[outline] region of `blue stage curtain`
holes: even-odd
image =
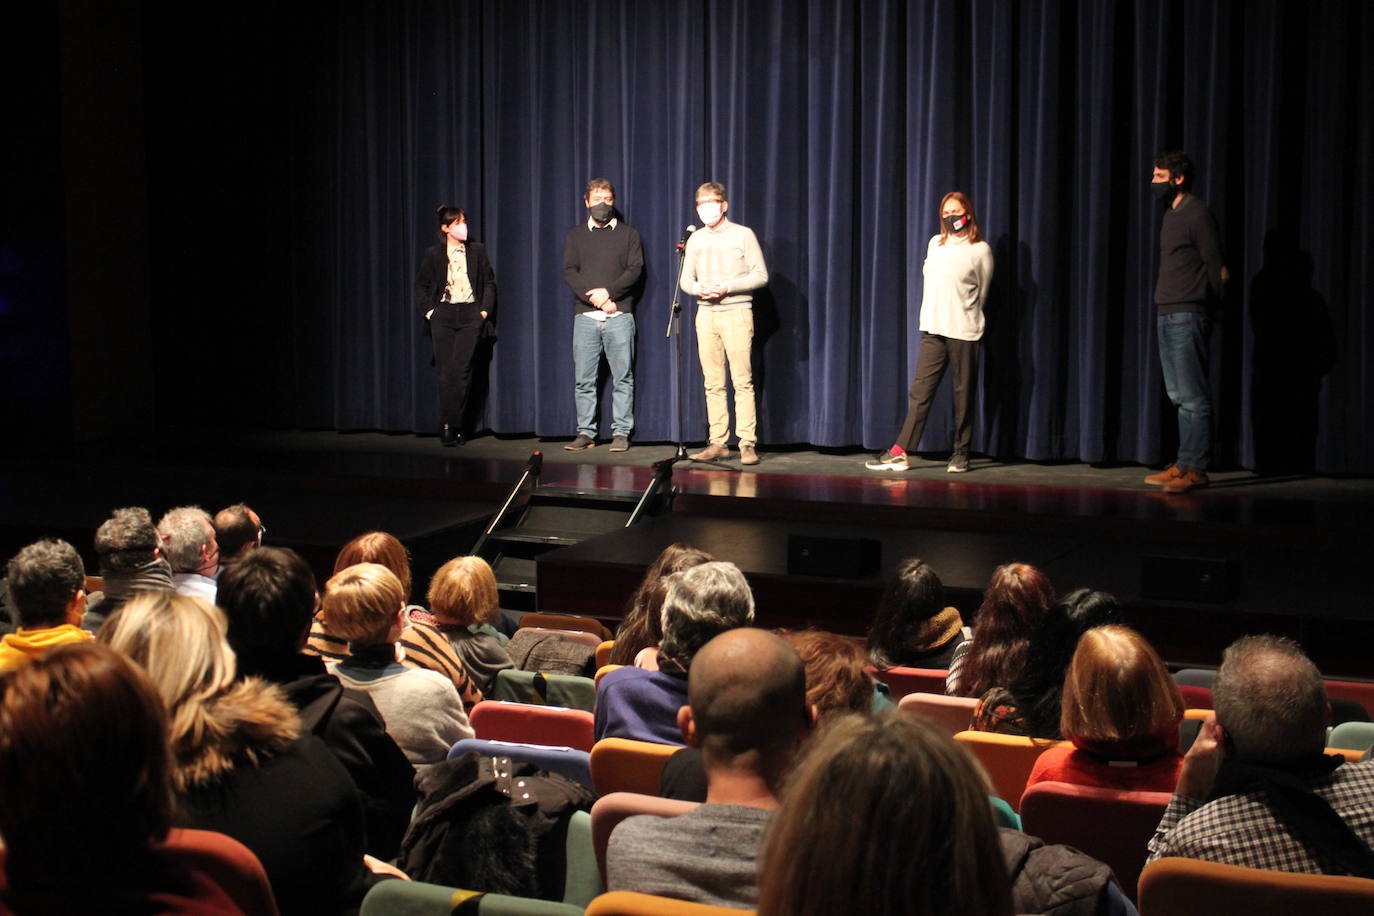
[[[733,218],[758,233],[772,277],[756,306],[760,442],[884,448],[900,426],[917,349],[922,258],[945,190],[967,190],[995,255],[973,448],[998,457],[1158,463],[1172,457],[1177,428],[1159,376],[1152,300],[1160,209],[1146,191],[1155,152],[1172,146],[1190,151],[1199,169],[1196,191],[1218,215],[1232,278],[1215,337],[1216,464],[1275,469],[1374,472],[1371,279],[1374,61],[1364,48],[1374,29],[1374,3],[1268,0],[1098,2],[709,0],[473,0],[464,3],[345,0],[283,25],[310,35],[280,92],[292,203],[288,333],[258,354],[275,393],[256,416],[276,425],[428,432],[437,428],[435,381],[410,290],[421,250],[436,239],[432,208],[441,202],[467,206],[473,237],[486,242],[500,287],[499,329],[482,426],[501,432],[572,436],[571,300],[560,273],[564,233],[584,218],[582,187],[591,176],[614,180],[620,208],[643,235],[649,272],[638,315],[636,439],[676,439],[673,351],[664,335],[676,266],[673,244],[694,215],[692,192],[705,179],[727,184]],[[703,440],[706,420],[688,304],[687,440]],[[935,405],[922,448],[947,450],[953,433],[946,385]]]

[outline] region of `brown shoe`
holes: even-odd
[[[1164,492],[1174,494],[1186,493],[1191,490],[1208,486],[1210,481],[1205,472],[1194,469],[1190,469],[1163,486]]]
[[[1158,473],[1146,476],[1144,479],[1144,483],[1157,486],[1164,486],[1182,477],[1185,473],[1175,464],[1171,464],[1168,468]]]
[[[690,460],[707,461],[714,461],[730,457],[731,451],[726,445],[720,444],[710,443],[702,450],[689,456]]]
[[[742,465],[755,465],[759,463],[759,458],[753,443],[740,443],[740,460]]]

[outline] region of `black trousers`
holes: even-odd
[[[439,403],[440,423],[463,432],[472,375],[472,362],[483,324],[479,306],[475,303],[438,303],[430,320],[431,335],[434,348],[435,364],[439,378]]]
[[[962,340],[926,333],[921,339],[915,376],[909,390],[909,409],[896,443],[909,452],[915,452],[922,436],[929,409],[947,367],[952,368],[955,431],[953,453],[967,455],[972,437],[972,409],[980,342]]]

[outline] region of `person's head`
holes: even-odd
[[[886,668],[903,663],[902,658],[930,651],[946,644],[958,634],[964,623],[956,609],[946,608],[943,584],[934,570],[922,560],[908,557],[900,563],[887,580],[868,635],[869,653],[875,667]]]
[[[666,547],[648,568],[640,584],[629,601],[624,618],[617,632],[611,662],[618,664],[633,664],[635,656],[639,651],[659,644],[662,638],[661,610],[667,589],[665,577],[712,560],[711,555],[681,542]]]
[[[166,837],[174,816],[167,718],[162,698],[139,668],[108,647],[90,642],[61,646],[0,681],[0,834],[4,835],[10,888],[40,888],[102,880],[129,867],[151,844]]]
[[[587,183],[584,195],[584,203],[593,219],[600,225],[606,225],[614,215],[615,199],[615,190],[613,184],[606,178],[594,178]]]
[[[766,631],[753,628],[738,628],[717,635],[696,653],[688,678],[688,704],[679,710],[678,721],[688,745],[700,747],[708,777],[724,770],[744,770],[761,776],[775,791],[800,742],[809,734],[812,716],[807,704],[805,668],[796,652],[782,639]]]
[[[1211,691],[1217,720],[1226,733],[1233,755],[1244,762],[1267,763],[1322,753],[1330,712],[1325,686],[1320,672],[1294,641],[1270,635],[1243,636],[1226,649]]]
[[[695,194],[695,203],[699,219],[708,227],[714,227],[724,218],[729,206],[728,196],[724,185],[714,181],[708,181],[699,186]]]
[[[920,717],[891,713],[879,718],[855,715],[840,717],[824,726],[787,781],[781,807],[770,822],[759,856],[759,916],[827,916],[834,913],[882,913],[891,916],[937,916],[975,913],[984,916],[1006,916],[1012,912],[1010,882],[989,805],[987,780],[977,762],[942,730]]]
[[[1163,199],[1171,199],[1175,193],[1190,191],[1194,175],[1194,166],[1190,157],[1182,150],[1166,150],[1156,156],[1153,163],[1152,183],[1167,183],[1170,191]]]
[[[27,629],[49,628],[66,624],[78,625],[85,610],[85,574],[83,562],[73,546],[62,540],[41,540],[25,547],[12,557],[5,568],[10,597],[15,607],[20,627]]]
[[[467,216],[464,207],[449,205],[438,205],[435,209],[440,239],[450,238],[457,242],[466,241],[468,233]]]
[[[1080,748],[1100,752],[1108,751],[1145,756],[1177,746],[1178,726],[1184,711],[1183,698],[1159,655],[1146,639],[1134,630],[1117,624],[1092,628],[1080,637],[1064,682],[1060,730],[1062,735]]]
[[[874,679],[867,671],[864,651],[857,641],[831,632],[810,629],[779,632],[779,636],[793,648],[802,660],[806,672],[807,703],[816,710],[819,717],[823,719],[833,714],[848,712],[866,713],[873,707]]]
[[[1020,676],[1029,648],[1030,637],[1055,599],[1053,586],[1043,573],[1029,564],[1014,562],[998,567],[992,574],[974,621],[972,648],[966,657],[961,691],[966,695],[980,696],[990,688],[1010,685]]]
[[[1019,705],[1019,709],[1034,735],[1044,737],[1058,735],[1065,675],[1081,635],[1091,628],[1117,622],[1119,607],[1114,595],[1081,587],[1062,597],[1050,607],[1031,637],[1021,676],[1009,686]]]
[[[939,211],[940,221],[940,245],[945,244],[951,236],[965,238],[971,243],[980,241],[982,237],[975,210],[969,197],[961,191],[950,191],[941,200]]]
[[[220,554],[211,517],[203,510],[194,505],[171,509],[159,520],[157,529],[162,541],[162,551],[175,573],[194,573],[213,577],[219,565]]]
[[[452,559],[438,569],[431,580],[427,598],[431,613],[445,626],[468,626],[490,622],[499,611],[499,598],[493,570],[485,559],[474,556],[460,556]]]
[[[400,581],[390,570],[380,564],[360,563],[338,572],[327,581],[322,599],[322,608],[325,625],[329,633],[347,641],[355,647],[395,642],[400,633],[405,602]]]
[[[216,601],[226,615],[228,624],[227,638],[240,660],[241,668],[252,669],[251,659],[298,652],[304,643],[317,602],[316,582],[313,572],[303,558],[292,549],[263,547],[250,551],[238,561],[226,568],[219,578]]]
[[[137,592],[102,626],[97,638],[140,666],[166,704],[169,717],[169,740],[175,754],[189,753],[209,740],[218,727],[208,707],[232,685],[236,676],[236,658],[226,639],[227,624],[222,610],[202,599],[166,591]]]
[[[412,577],[409,554],[403,544],[394,536],[386,532],[372,531],[358,536],[349,541],[338,553],[332,572],[337,573],[351,566],[361,563],[377,563],[390,569],[400,581],[407,601],[412,594]]]
[[[754,603],[752,593],[742,573],[733,563],[714,561],[693,567],[668,577],[666,594],[661,615],[663,636],[660,646],[660,658],[668,659],[687,671],[697,651],[719,633],[751,624],[754,617]]]
[[[222,562],[228,564],[250,550],[260,546],[265,530],[257,513],[245,504],[240,503],[222,509],[214,516],[213,525],[221,554]]]
[[[152,562],[158,555],[161,541],[147,509],[140,507],[128,507],[115,510],[110,518],[103,522],[95,532],[94,549],[97,555],[100,573],[104,577],[116,578],[131,573]]]

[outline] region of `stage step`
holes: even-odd
[[[496,576],[501,606],[504,610],[526,612],[537,610],[538,560],[545,554],[625,527],[641,497],[640,493],[614,490],[588,490],[562,487],[536,486],[531,490],[525,507],[514,513],[512,522],[493,531],[485,539],[480,553],[491,563]]]

